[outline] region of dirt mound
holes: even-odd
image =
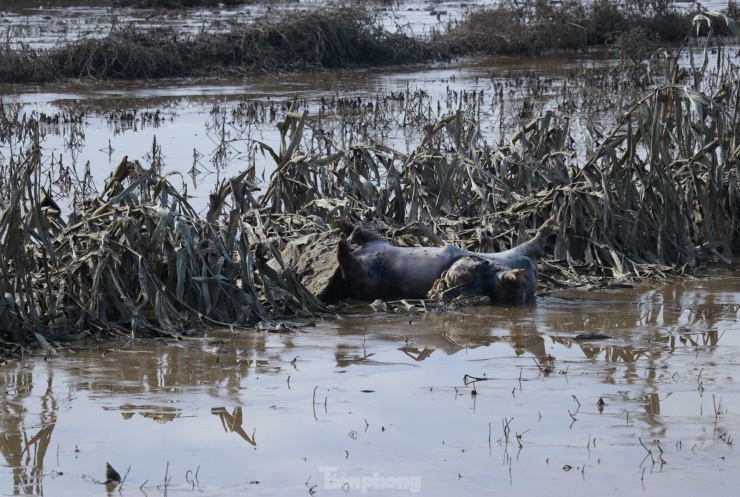
[[[305,286],[307,290],[320,299],[326,298],[339,268],[336,253],[336,246],[339,235],[334,231],[306,235],[288,243],[282,253],[283,262],[294,271],[299,281]]]

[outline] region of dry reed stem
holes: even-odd
[[[66,221],[40,184],[41,149],[37,122],[1,110],[2,139],[27,146],[23,152],[9,158],[5,173],[11,179],[0,221],[0,340],[16,344],[33,343],[52,348],[65,338],[111,333],[132,336],[178,337],[198,325],[260,325],[274,330],[274,319],[328,312],[281,258],[287,243],[305,235],[331,236],[332,216],[350,217],[404,245],[460,244],[469,249],[489,252],[507,249],[529,238],[546,219],[555,216],[561,228],[543,264],[543,281],[565,285],[624,280],[655,281],[679,276],[737,255],[740,242],[738,193],[740,80],[726,81],[712,96],[701,91],[698,78],[695,87],[667,83],[640,99],[598,141],[586,125],[573,126],[570,117],[549,111],[521,128],[501,147],[485,143],[477,127],[474,106],[443,117],[425,128],[419,147],[405,155],[382,145],[355,145],[339,150],[302,147],[321,140],[306,139],[308,114],[290,109],[281,127],[280,150],[266,149],[277,165],[263,196],[256,198],[247,173],[216,186],[205,220],[199,217],[178,191],[153,167],[147,170],[124,157],[99,197],[80,202]],[[585,156],[572,149],[577,132],[588,150]]]

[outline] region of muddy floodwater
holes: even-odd
[[[202,212],[214,185],[254,166],[257,186],[263,188],[275,169],[275,163],[261,146],[280,147],[277,123],[284,119],[295,98],[296,111],[308,110],[308,136],[326,136],[340,149],[360,143],[376,143],[391,147],[403,154],[418,147],[423,135],[421,124],[432,122],[477,100],[475,118],[484,141],[492,144],[508,140],[515,129],[550,109],[572,115],[580,121],[601,108],[588,102],[601,99],[605,90],[620,107],[640,95],[612,95],[612,90],[596,89],[597,96],[581,91],[585,83],[577,77],[591,69],[615,66],[617,59],[602,49],[591,49],[588,53],[566,52],[540,57],[494,57],[453,60],[440,64],[359,70],[340,70],[309,74],[261,74],[248,78],[191,80],[113,81],[72,81],[60,84],[0,84],[0,101],[20,109],[19,113],[40,120],[43,171],[51,178],[61,170],[73,185],[89,173],[96,188],[100,189],[123,156],[174,175],[172,181],[180,182],[198,212]],[[78,6],[45,7],[14,0],[0,6],[0,36],[12,46],[23,44],[44,49],[84,38],[105,36],[113,26],[130,22],[149,27],[169,26],[188,32],[207,28],[213,31],[226,30],[232,21],[250,22],[270,8],[269,2],[232,8],[167,11],[143,9],[109,9],[82,0]],[[386,29],[423,36],[487,2],[449,2],[409,0],[380,11],[379,15]],[[14,156],[27,144],[0,144],[0,156]],[[727,1],[713,0],[703,5],[712,12],[727,9]],[[315,1],[288,3],[296,8],[312,8],[328,2]],[[57,202],[64,208],[71,208],[70,199],[57,191]],[[723,52],[734,61],[735,45],[730,43]],[[725,56],[715,57],[715,50],[709,68]],[[693,48],[700,54],[704,47],[697,42]],[[682,63],[688,65],[688,55],[683,54]],[[606,112],[607,121],[617,112]]]
[[[280,143],[277,125],[296,99],[297,110],[308,110],[310,137],[316,132],[324,133],[341,149],[360,143],[380,143],[406,154],[418,146],[423,135],[419,120],[432,122],[459,109],[468,98],[481,98],[480,120],[486,142],[495,143],[533,116],[521,118],[518,113],[526,94],[523,87],[527,73],[542,82],[542,93],[534,98],[538,111],[556,106],[565,72],[615,63],[597,50],[584,59],[571,54],[560,58],[521,59],[500,57],[431,66],[335,71],[317,74],[266,76],[235,80],[72,83],[65,85],[0,85],[0,98],[5,104],[21,106],[22,113],[41,117],[42,147],[45,171],[69,170],[72,178],[83,178],[88,169],[99,190],[124,155],[146,167],[156,163],[163,172],[177,174],[173,179],[191,196],[195,210],[202,211],[215,184],[252,166],[257,172],[256,184],[264,188],[276,166],[272,158],[258,147],[263,143],[277,150]],[[13,146],[0,143],[0,153],[11,156]],[[376,106],[376,112],[365,112],[352,108],[355,101],[360,108]],[[58,198],[61,206],[69,205],[68,199]],[[495,96],[504,91],[501,103]],[[330,102],[322,113],[322,102]]]
[[[730,495],[740,484],[740,458],[734,444],[740,429],[739,337],[740,281],[736,273],[714,272],[705,280],[607,291],[573,290],[540,297],[532,306],[479,308],[461,313],[392,316],[358,313],[286,333],[217,330],[189,339],[156,345],[121,341],[77,344],[73,350],[7,359],[0,368],[0,483],[2,495],[103,495],[106,461],[124,477],[122,495],[340,495],[349,494],[408,495]]]
[[[607,290],[580,288],[539,296],[533,304],[520,307],[484,307],[444,312],[375,313],[367,304],[333,319],[296,322],[274,334],[250,328],[191,330],[181,338],[156,342],[117,340],[69,342],[64,349],[29,351],[0,359],[0,495],[92,496],[103,495],[393,495],[632,496],[731,495],[740,487],[740,458],[734,444],[740,430],[740,273],[717,269],[701,279]],[[484,142],[500,143],[516,128],[549,110],[572,114],[574,124],[605,113],[606,125],[633,95],[620,93],[609,108],[590,104],[612,94],[608,86],[583,89],[583,74],[618,64],[613,54],[597,49],[535,58],[496,57],[450,61],[433,65],[299,74],[261,75],[245,79],[85,82],[39,85],[0,85],[0,100],[6,108],[40,121],[41,183],[67,212],[81,196],[95,196],[124,156],[172,176],[198,212],[205,212],[209,194],[224,180],[252,167],[258,197],[276,167],[265,147],[279,147],[278,125],[290,109],[309,112],[303,147],[309,150],[318,136],[342,150],[358,143],[386,145],[405,155],[420,145],[424,125],[470,105]],[[172,12],[102,9],[94,1],[75,8],[42,8],[15,1],[0,6],[0,35],[7,43],[49,48],[81,38],[103,36],[117,23],[178,27],[186,32],[247,21],[269,11],[268,5]],[[383,24],[423,35],[482,3],[412,1],[388,11]],[[737,62],[737,45],[710,48],[714,66]],[[30,144],[21,140],[0,143],[0,159],[20,156]],[[107,463],[125,480],[120,486],[105,484]],[[727,2],[712,1],[709,10],[725,9]]]

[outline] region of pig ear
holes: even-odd
[[[525,300],[529,297],[528,286],[523,269],[516,269],[512,270],[507,270],[499,272],[495,288],[495,299],[499,301],[510,302],[520,302]]]
[[[524,269],[515,269],[513,270],[503,271],[501,274],[500,279],[505,285],[520,286],[525,282],[524,273]]]
[[[389,243],[385,238],[371,231],[363,229],[347,220],[335,215],[333,218],[335,224],[342,234],[346,235],[352,242],[361,245],[374,241],[383,241]]]

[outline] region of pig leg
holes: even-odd
[[[334,216],[334,222],[342,234],[346,235],[351,242],[361,245],[374,241],[382,241],[389,243],[386,239],[377,234],[367,230],[365,230],[338,216]]]
[[[376,298],[380,291],[381,287],[381,283],[366,264],[353,253],[352,248],[345,234],[341,232],[339,241],[337,245],[337,259],[342,275],[342,279],[348,283],[346,288],[347,296],[351,298],[372,300]]]

